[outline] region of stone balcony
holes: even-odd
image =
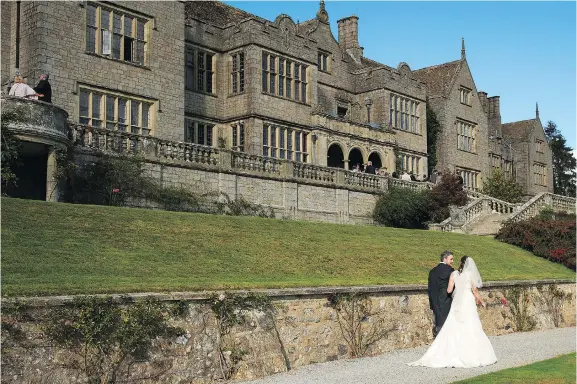
[[[68,135],[69,131],[68,122],[68,113],[61,108],[49,103],[17,97],[2,97],[1,104],[2,114],[14,113],[17,120],[9,123],[9,128],[20,140],[24,141],[44,144],[54,146],[66,146],[69,142]]]
[[[58,197],[58,190],[56,181],[53,176],[56,165],[56,150],[65,149],[70,144],[69,135],[68,114],[65,110],[49,103],[17,97],[6,96],[1,98],[2,119],[6,119],[8,129],[20,143],[19,148],[20,165],[12,170],[17,175],[18,181],[15,186],[11,186],[10,195],[17,197],[57,201]]]

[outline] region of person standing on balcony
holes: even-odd
[[[375,168],[372,164],[372,161],[368,161],[366,166],[365,169],[365,173],[372,174],[376,174],[376,172]]]
[[[43,102],[51,103],[51,86],[48,80],[49,79],[49,75],[48,73],[44,73],[40,75],[40,80],[36,87],[35,86],[34,91],[39,95],[38,100],[45,101]]]
[[[11,88],[9,92],[9,96],[12,96],[26,98],[36,100],[38,99],[37,94],[32,87],[24,83],[21,76],[17,75],[14,79],[14,83]]]

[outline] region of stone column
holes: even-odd
[[[47,163],[46,194],[46,201],[57,202],[59,194],[58,181],[55,179],[54,174],[57,168],[56,155],[57,148],[53,146],[49,148]]]

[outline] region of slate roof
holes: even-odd
[[[249,18],[253,18],[264,21],[267,20],[255,15],[234,7],[230,6],[219,1],[186,1],[185,6],[185,20],[189,20],[190,18],[194,18],[220,26],[225,26],[232,23],[236,23]]]
[[[419,80],[426,83],[427,89],[430,96],[436,96],[445,95],[452,83],[453,79],[457,74],[460,68],[461,59],[454,61],[434,66],[428,67],[413,71],[413,75]]]
[[[533,128],[533,126],[537,119],[528,119],[530,120],[525,120],[514,122],[502,124],[502,132],[504,137],[512,139],[525,139],[529,135]]]

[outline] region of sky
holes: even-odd
[[[576,146],[576,2],[550,2],[522,1],[504,2],[488,1],[484,2],[382,1],[325,1],[333,36],[338,37],[337,19],[353,15],[359,16],[359,43],[364,49],[364,56],[395,68],[401,62],[405,62],[414,70],[459,59],[461,54],[461,38],[465,38],[466,56],[478,91],[486,91],[489,97],[500,96],[502,123],[535,118],[536,101],[538,102],[541,122],[544,126],[550,120],[556,123],[571,148]],[[319,6],[319,1],[224,1],[228,4],[272,21],[281,13],[287,14],[297,23],[314,18]]]

